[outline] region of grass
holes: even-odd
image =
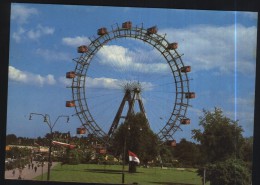
[[[59,165],[55,166],[51,171],[50,180],[54,181],[73,182],[100,183],[120,184],[122,180],[122,166],[116,165],[107,165],[85,164],[80,164],[78,165],[63,165],[62,167]],[[140,185],[202,185],[202,180],[197,174],[195,169],[183,169],[179,170],[174,168],[172,169],[150,168],[145,168],[137,167],[137,173],[127,173],[128,168],[126,166],[125,171],[125,183],[130,184],[136,182]],[[36,180],[41,180],[41,176],[37,177],[36,176]],[[46,174],[44,174],[44,179],[46,179]],[[209,183],[206,184],[209,185]]]

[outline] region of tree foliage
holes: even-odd
[[[250,174],[244,162],[241,160],[233,159],[231,158],[224,161],[217,162],[213,164],[208,164],[206,167],[206,181],[210,181],[210,185],[221,185],[219,184],[228,185],[247,185],[251,183],[251,179]],[[199,173],[202,177],[203,171],[202,168],[199,172]]]
[[[195,166],[199,163],[200,159],[200,150],[198,145],[187,140],[183,138],[176,146],[174,152],[174,157],[178,159],[179,163],[181,163],[182,166],[190,167],[194,167]]]
[[[113,149],[115,155],[118,156],[123,155],[124,151],[124,146],[126,151],[125,155],[126,159],[128,159],[127,155],[127,151],[129,150],[135,153],[144,164],[147,164],[149,160],[150,161],[154,159],[158,156],[158,145],[159,141],[157,135],[153,133],[148,124],[147,120],[143,114],[139,113],[130,116],[127,121],[126,121],[122,124],[121,124],[115,133],[112,140],[112,151]]]
[[[250,171],[248,167],[244,161],[247,161],[251,159],[252,145],[249,145],[250,141],[243,138],[242,133],[243,132],[242,127],[238,125],[238,121],[234,121],[224,116],[222,110],[216,107],[213,112],[203,110],[204,115],[200,117],[200,121],[199,125],[203,128],[203,130],[197,129],[192,131],[193,135],[193,138],[199,142],[201,146],[201,160],[203,165],[206,170],[206,180],[210,182],[211,185],[217,185],[221,184],[230,185],[236,184],[237,185],[243,185],[250,184],[251,179],[250,175]],[[203,168],[198,169],[198,174],[203,177]]]
[[[222,110],[218,108],[214,108],[216,109],[212,112],[203,110],[204,116],[200,117],[200,121],[199,125],[202,126],[203,130],[198,129],[192,130],[193,138],[202,144],[201,145],[203,158],[205,163],[212,163],[218,161],[222,161],[230,157],[236,157],[241,158],[241,148],[243,144],[242,128],[238,125],[237,121],[234,121],[224,116]]]
[[[18,140],[16,135],[14,134],[8,134],[10,135],[6,135],[6,144],[9,145],[13,145],[18,143]]]

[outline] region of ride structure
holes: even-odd
[[[133,26],[131,21],[127,21],[120,26],[117,24],[113,25],[110,30],[104,27],[97,30],[97,36],[89,39],[91,44],[79,46],[77,50],[80,56],[74,60],[76,64],[74,70],[66,73],[66,78],[73,80],[70,87],[72,94],[72,100],[66,101],[66,107],[74,107],[76,113],[82,124],[81,128],[84,127],[88,133],[95,135],[102,143],[107,143],[117,128],[121,118],[126,119],[129,114],[134,112],[133,108],[136,100],[137,101],[141,112],[146,115],[144,106],[141,95],[141,91],[142,87],[139,82],[129,82],[124,85],[124,95],[112,123],[106,123],[111,125],[108,131],[103,130],[92,115],[88,105],[86,94],[86,81],[89,67],[93,58],[99,51],[99,50],[110,42],[118,39],[129,38],[142,41],[152,47],[163,56],[169,67],[172,74],[175,87],[174,102],[168,102],[173,104],[173,108],[169,117],[157,134],[160,140],[165,141],[170,141],[174,139],[174,133],[179,130],[181,125],[185,125],[190,124],[190,119],[186,115],[187,109],[190,105],[189,104],[190,99],[195,98],[195,92],[191,92],[189,88],[189,81],[188,74],[191,70],[191,66],[185,66],[180,55],[177,51],[178,45],[176,42],[170,43],[165,38],[166,35],[162,35],[158,33],[158,28],[155,26],[148,28],[144,28],[143,24],[140,26]],[[122,115],[126,103],[128,103],[127,115]]]

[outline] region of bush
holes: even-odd
[[[210,185],[221,185],[219,184],[228,185],[235,185],[233,184],[240,185],[247,185],[251,183],[251,177],[250,172],[246,165],[243,161],[235,159],[226,159],[228,160],[222,162],[218,162],[214,164],[207,165],[206,168],[206,181],[210,181]],[[198,170],[199,175],[203,178],[203,168],[202,168]]]

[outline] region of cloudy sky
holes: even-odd
[[[193,71],[189,73],[190,83],[190,90],[196,92],[196,98],[191,100],[187,115],[191,120],[191,124],[181,127],[182,131],[176,132],[175,137],[177,141],[181,138],[191,139],[191,130],[199,128],[198,123],[203,109],[212,110],[216,107],[221,108],[226,116],[233,120],[239,120],[239,124],[243,127],[245,136],[252,136],[253,132],[256,49],[256,35],[257,13],[249,12],[210,11],[162,9],[125,8],[81,6],[18,4],[12,4],[10,38],[10,49],[7,134],[14,134],[25,137],[33,137],[44,136],[49,128],[44,124],[41,116],[34,116],[33,120],[29,121],[29,113],[49,114],[53,124],[59,115],[67,115],[71,117],[69,125],[62,119],[58,120],[54,130],[75,133],[81,122],[75,114],[74,108],[65,108],[65,102],[72,99],[71,89],[66,87],[71,86],[71,80],[65,78],[66,72],[75,70],[75,63],[73,59],[78,58],[77,47],[81,45],[89,45],[92,38],[97,38],[97,29],[105,27],[109,30],[127,21],[131,21],[134,26],[147,28],[157,26],[159,34],[164,35],[169,42],[178,42],[178,53],[183,54],[182,59],[185,65],[190,65]],[[172,111],[175,99],[175,86],[172,82],[173,76],[165,59],[151,46],[138,40],[128,39],[115,39],[102,47],[93,59],[87,73],[86,95],[91,114],[102,129],[107,132],[112,122],[124,95],[123,86],[128,82],[139,82],[142,87],[142,96],[145,109],[152,129],[157,133],[164,125]]]

